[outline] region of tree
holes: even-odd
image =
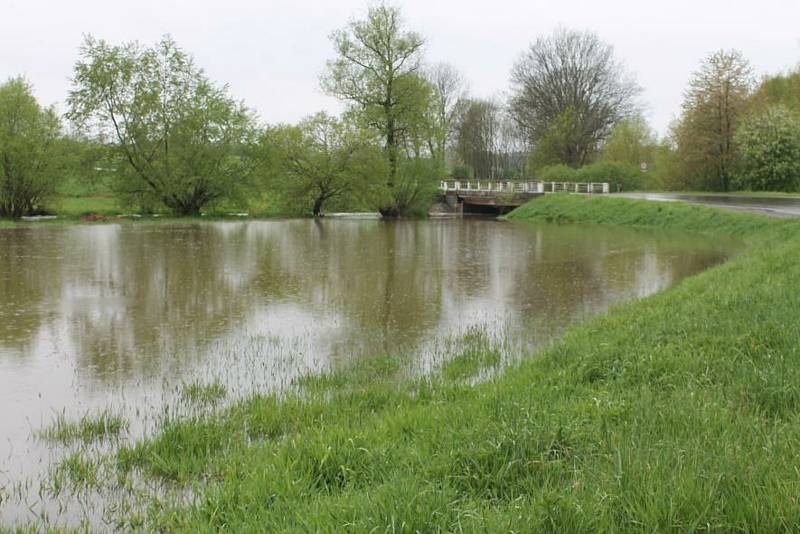
[[[525,175],[527,162],[526,145],[517,125],[510,118],[503,107],[496,100],[466,100],[461,107],[461,113],[455,127],[456,144],[455,149],[459,162],[471,168],[476,179],[516,179]]]
[[[216,87],[170,37],[164,37],[154,48],[145,48],[136,43],[113,46],[89,36],[81,47],[81,58],[74,67],[73,87],[68,99],[70,117],[83,127],[95,119],[101,131],[109,131],[115,140],[115,146],[126,165],[121,189],[145,201],[154,199],[179,215],[198,215],[203,207],[222,198],[230,198],[236,194],[246,173],[245,162],[239,155],[240,147],[249,141],[253,131],[253,116],[243,105],[228,96],[226,87]]]
[[[447,144],[455,132],[457,120],[466,98],[466,82],[462,75],[451,65],[444,63],[439,63],[426,70],[425,76],[432,88],[432,96],[430,108],[430,122],[431,126],[428,144],[431,157],[444,164]]]
[[[537,39],[515,64],[512,70],[512,93],[510,104],[512,115],[522,128],[534,149],[543,141],[548,144],[548,150],[553,151],[560,162],[577,168],[588,162],[616,123],[630,115],[635,109],[635,99],[640,89],[626,71],[622,64],[615,59],[612,46],[602,43],[594,33],[560,30],[549,37]]]
[[[470,101],[465,105],[456,130],[457,139],[456,150],[460,161],[471,168],[476,179],[499,179],[502,174],[501,166],[498,156],[498,137],[501,126],[500,121],[501,108],[496,102],[475,99]]]
[[[311,204],[311,211],[314,216],[320,215],[326,202],[348,196],[364,199],[372,199],[380,186],[374,182],[374,178],[385,174],[385,163],[379,149],[372,145],[369,138],[350,124],[341,121],[324,113],[319,113],[301,122],[299,126],[273,129],[268,135],[267,144],[277,147],[277,158],[283,175],[280,179],[292,198],[308,199]]]
[[[328,73],[322,80],[323,89],[332,95],[350,103],[355,111],[361,114],[366,122],[378,130],[383,138],[389,166],[387,186],[393,188],[398,168],[398,145],[405,126],[400,119],[402,109],[409,99],[415,99],[420,85],[409,82],[409,78],[415,77],[420,68],[421,52],[424,42],[421,36],[416,33],[405,30],[399,9],[385,4],[369,8],[366,20],[351,21],[344,29],[334,32],[331,38],[334,44],[338,58],[328,62]]]
[[[600,157],[602,161],[618,162],[638,166],[644,161],[651,167],[654,159],[654,152],[657,141],[656,137],[643,117],[639,113],[628,118],[615,125],[606,141],[603,145]]]
[[[782,105],[793,111],[800,112],[800,69],[796,69],[785,74],[781,74],[763,78],[751,98],[751,107],[762,110],[769,106],[778,105]]]
[[[783,106],[771,106],[763,112],[745,119],[735,133],[735,142],[740,154],[741,164],[737,180],[739,186],[752,190],[795,191],[800,183],[800,116]]]
[[[681,119],[674,132],[680,157],[685,166],[684,172],[692,185],[703,189],[729,190],[735,158],[734,133],[745,112],[752,85],[752,72],[749,64],[740,52],[720,50],[710,55],[693,75],[683,101]]]
[[[18,218],[41,210],[44,201],[55,192],[58,159],[53,148],[61,133],[60,121],[53,108],[42,108],[33,95],[32,88],[23,78],[14,78],[0,85],[0,217]]]

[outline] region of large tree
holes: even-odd
[[[517,178],[524,175],[527,156],[525,152],[525,144],[516,126],[499,103],[493,100],[472,99],[465,101],[455,128],[456,143],[455,149],[459,162],[469,167],[476,179],[504,179]]]
[[[735,132],[746,111],[753,83],[750,65],[740,52],[720,50],[708,56],[699,69],[693,74],[682,105],[682,117],[673,132],[678,146],[678,152],[684,165],[683,171],[690,186],[704,189],[723,190],[729,189],[736,159]]]
[[[378,130],[383,138],[389,166],[387,185],[393,189],[398,167],[398,146],[406,126],[401,118],[404,108],[410,99],[418,98],[419,84],[411,82],[409,78],[416,77],[420,67],[423,38],[418,34],[405,29],[399,9],[390,5],[380,4],[369,9],[365,19],[352,21],[343,29],[333,33],[332,38],[338,56],[328,63],[328,71],[322,80],[323,88],[330,94],[351,103],[353,111],[359,112],[367,122]]]
[[[368,134],[347,123],[323,113],[319,113],[304,120],[297,127],[278,127],[267,131],[265,142],[272,149],[277,170],[278,187],[287,191],[292,198],[308,200],[313,216],[320,215],[326,203],[345,197],[370,202],[376,193],[374,177],[386,174],[385,163],[379,148],[371,144]]]
[[[426,69],[425,76],[429,83],[432,90],[432,97],[429,108],[430,122],[428,145],[430,156],[444,164],[447,144],[455,133],[458,119],[467,97],[467,85],[465,79],[457,69],[446,63],[438,63]]]
[[[60,122],[53,108],[42,108],[33,95],[31,86],[22,78],[13,78],[0,86],[0,217],[18,218],[41,209],[43,202],[55,191],[58,159],[55,145],[60,135]]]
[[[612,46],[603,43],[594,33],[560,30],[550,36],[537,39],[515,64],[512,70],[512,93],[510,104],[512,115],[527,135],[534,151],[540,143],[547,144],[559,162],[577,167],[588,162],[616,123],[630,115],[635,110],[635,101],[639,88],[620,62],[615,59]]]
[[[74,69],[73,88],[69,95],[70,117],[83,126],[94,120],[100,128],[111,133],[125,166],[122,189],[146,201],[151,198],[180,215],[197,215],[207,204],[234,194],[244,175],[244,163],[238,152],[242,144],[248,141],[253,129],[252,115],[243,105],[227,95],[227,88],[214,85],[194,63],[191,57],[181,50],[171,38],[165,36],[155,47],[147,48],[135,43],[114,46],[87,36]]]

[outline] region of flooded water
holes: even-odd
[[[0,526],[43,519],[72,525],[94,505],[65,506],[63,499],[49,499],[27,481],[44,475],[64,450],[36,436],[60,414],[70,421],[103,409],[122,414],[131,422],[125,440],[146,434],[185,384],[220,382],[236,397],[256,391],[274,391],[302,374],[355,364],[361,359],[383,354],[410,355],[417,372],[427,372],[447,358],[449,341],[478,328],[508,341],[516,355],[529,353],[578,319],[605,310],[612,305],[655,292],[724,260],[733,252],[729,244],[682,235],[604,228],[514,224],[478,219],[428,221],[314,220],[22,227],[0,230]]]

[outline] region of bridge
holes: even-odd
[[[564,192],[582,194],[610,194],[610,184],[606,183],[547,182],[537,181],[502,181],[442,180],[440,184],[440,190],[446,204],[454,211],[460,213],[464,212],[481,213],[504,213],[527,202],[535,197],[547,194]]]

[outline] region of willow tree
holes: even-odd
[[[194,63],[191,57],[179,48],[171,38],[165,36],[155,47],[147,48],[135,43],[114,46],[88,36],[82,46],[79,59],[74,68],[73,88],[68,97],[69,116],[80,125],[92,123],[111,134],[115,141],[115,147],[126,165],[122,174],[122,190],[140,199],[159,202],[179,215],[197,215],[209,203],[234,195],[245,173],[243,158],[238,156],[239,149],[249,138],[253,129],[252,115],[243,105],[227,95],[227,88],[214,85]]]
[[[0,217],[18,218],[41,209],[43,202],[54,192],[57,160],[55,144],[60,135],[60,122],[53,108],[42,108],[33,95],[31,86],[22,78],[14,78],[0,85]]]
[[[512,115],[526,134],[533,149],[545,144],[554,155],[545,158],[575,167],[581,166],[589,161],[609,134],[614,125],[635,111],[635,99],[640,89],[620,62],[616,60],[611,46],[603,43],[594,33],[560,30],[551,36],[537,39],[514,65],[512,72],[512,94],[510,104]]]
[[[406,126],[401,117],[407,101],[417,99],[419,84],[410,82],[409,78],[416,77],[420,67],[423,39],[419,34],[405,29],[399,8],[383,4],[369,8],[366,19],[352,21],[345,28],[333,33],[331,37],[338,57],[328,62],[328,70],[321,83],[326,92],[349,103],[352,111],[360,115],[364,121],[379,132],[383,139],[389,167],[387,185],[390,189],[394,188],[398,167],[398,146]]]
[[[270,147],[279,178],[278,187],[286,191],[290,197],[299,201],[308,201],[313,216],[319,216],[328,202],[339,200],[359,201],[369,205],[375,203],[376,187],[373,177],[386,175],[385,162],[378,147],[373,145],[369,134],[323,112],[302,120],[298,126],[268,128],[262,142]]]

